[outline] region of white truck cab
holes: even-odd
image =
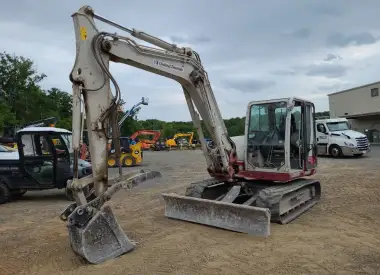
[[[316,134],[318,151],[318,155],[329,155],[334,157],[345,156],[360,156],[370,151],[370,145],[366,136],[359,132],[351,130],[350,124],[346,118],[332,118],[326,119],[316,120]]]

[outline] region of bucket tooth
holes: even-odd
[[[168,194],[162,194],[165,204],[165,216],[171,218],[197,223],[225,229],[237,232],[247,233],[251,235],[267,237],[270,235],[270,217],[271,217],[269,209],[220,201],[210,200],[191,197],[178,195],[173,193]]]
[[[115,217],[110,206],[105,204],[95,215],[91,217],[85,208],[78,207],[69,217],[68,228],[69,232],[70,244],[74,252],[78,254],[89,262],[94,264],[98,264],[108,260],[119,256],[132,250],[135,246],[126,235]]]

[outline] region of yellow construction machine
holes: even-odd
[[[143,159],[142,146],[142,142],[134,142],[134,140],[128,137],[120,137],[121,153],[119,159],[122,167],[129,167],[136,166],[141,164]],[[108,167],[111,168],[118,167],[118,163],[114,144],[112,141],[110,150],[108,152]]]
[[[195,149],[195,145],[193,144],[193,140],[194,132],[189,132],[185,133],[178,133],[173,136],[174,137],[166,140],[166,145],[170,150],[175,149]],[[186,137],[187,139],[187,140],[185,139]]]
[[[321,188],[318,180],[305,178],[316,173],[317,161],[316,156],[317,152],[313,103],[299,98],[286,98],[249,102],[247,107],[245,132],[244,136],[230,137],[213,93],[209,79],[197,52],[189,48],[179,47],[139,30],[127,28],[96,14],[90,6],[84,6],[73,14],[76,42],[76,58],[70,77],[73,87],[73,143],[74,155],[79,156],[81,96],[86,107],[86,118],[92,162],[92,175],[79,179],[76,172],[77,166],[74,159],[74,179],[69,185],[77,202],[67,207],[60,218],[67,222],[72,250],[91,263],[100,263],[119,256],[135,248],[135,243],[128,238],[117,221],[109,205],[105,203],[124,185],[121,181],[108,188],[107,149],[107,134],[111,124],[114,142],[119,138],[115,112],[121,99],[119,86],[109,70],[110,62],[122,63],[177,81],[181,86],[202,147],[206,168],[211,178],[190,184],[184,195],[174,194],[163,194],[166,217],[203,224],[258,236],[270,236],[270,221],[282,224],[288,223],[308,210],[320,200]],[[160,174],[153,171],[128,175],[127,185],[131,186]],[[122,30],[128,35],[98,29],[95,19]],[[84,197],[83,188],[94,182],[95,196]],[[212,141],[206,143],[201,124],[201,117]],[[137,43],[131,35],[156,47],[149,47]],[[111,94],[111,81],[116,94]],[[116,148],[116,154],[120,156],[120,148]],[[295,118],[295,114],[300,114],[298,122]],[[121,169],[119,165],[119,174],[122,179]]]

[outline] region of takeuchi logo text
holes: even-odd
[[[153,61],[154,65],[164,67],[169,69],[178,70],[176,71],[181,71],[181,72],[185,70],[181,67],[171,64],[161,61],[157,60],[155,60]]]

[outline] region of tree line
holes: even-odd
[[[38,73],[34,66],[34,62],[27,58],[20,56],[15,56],[4,52],[0,54],[0,131],[3,132],[8,129],[17,126],[21,126],[28,123],[49,117],[57,117],[59,121],[56,127],[71,128],[71,116],[72,102],[71,95],[57,88],[52,88],[47,90],[43,90],[40,85],[47,75]]]
[[[46,90],[41,87],[42,81],[48,77],[46,74],[38,72],[35,68],[34,60],[21,56],[17,56],[4,52],[0,54],[0,133],[4,134],[11,129],[24,125],[28,123],[50,117],[55,117],[59,120],[55,126],[71,130],[71,124],[72,96],[67,92],[55,87]],[[137,114],[127,119],[121,127],[121,136],[129,136],[136,131],[141,129],[160,130],[162,137],[169,137],[173,136],[177,133],[194,132],[196,139],[197,137],[196,131],[191,121],[179,121],[167,122],[155,119],[138,120]],[[245,117],[239,118],[239,117],[224,120],[230,136],[244,135]],[[119,116],[120,118],[125,114],[121,111]],[[327,113],[323,112],[323,117]],[[208,136],[207,130],[205,135]]]

